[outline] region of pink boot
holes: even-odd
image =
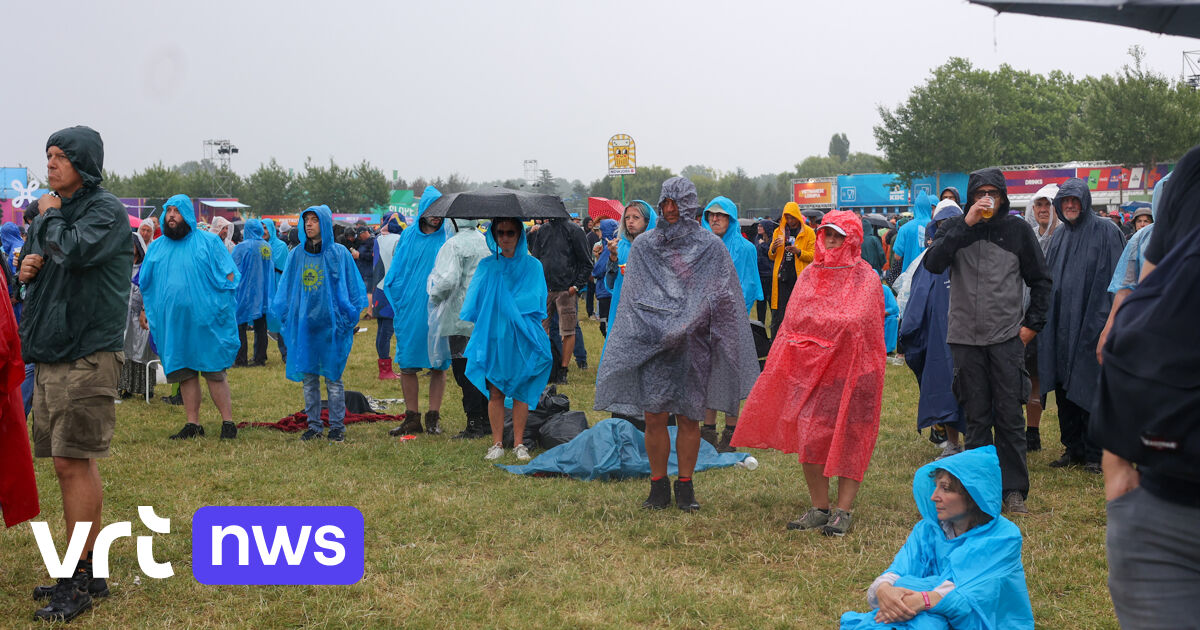
[[[383,359],[378,359],[379,375],[379,380],[392,380],[397,379],[400,377],[392,371],[392,361],[389,357]]]

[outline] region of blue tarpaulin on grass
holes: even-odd
[[[578,480],[612,480],[650,476],[650,466],[645,446],[644,434],[625,419],[609,418],[584,431],[569,442],[549,449],[525,465],[499,466],[511,473],[525,475],[549,474],[569,476]],[[720,453],[708,442],[701,440],[696,471],[733,466],[749,457],[748,453]],[[672,446],[668,467],[668,475],[678,475],[678,464],[675,449],[676,426],[668,428]]]

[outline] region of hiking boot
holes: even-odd
[[[525,444],[521,443],[516,446],[513,450],[513,452],[517,459],[523,461],[527,461],[531,459],[528,449]]]
[[[1083,465],[1083,469],[1085,472],[1098,475],[1103,473],[1103,471],[1100,463],[1094,462],[1089,462]]]
[[[1054,468],[1064,468],[1084,464],[1085,462],[1084,458],[1071,455],[1069,452],[1064,452],[1062,456],[1049,464],[1049,467]]]
[[[934,444],[939,446],[943,443],[947,441],[948,437],[944,425],[938,424],[934,424],[930,429],[929,441]]]
[[[487,451],[484,459],[487,461],[492,461],[498,459],[504,455],[504,449],[502,443],[498,442],[492,445]]]
[[[170,436],[169,439],[174,440],[190,439],[204,436],[204,430],[201,425],[193,423],[186,423],[180,431],[175,434]]]
[[[588,368],[588,364],[586,360],[577,360],[576,362],[578,369],[582,370],[586,370]]]
[[[564,385],[568,384],[567,375],[569,369],[565,366],[560,366],[557,371],[552,381],[553,384],[560,384]]]
[[[822,510],[812,507],[796,520],[792,521],[787,524],[786,529],[791,530],[806,530],[818,528],[825,526],[828,522],[830,518],[830,512],[827,510]]]
[[[737,425],[733,426],[726,425],[723,429],[719,440],[716,445],[717,453],[727,453],[736,452],[736,448],[732,447],[730,443]]]
[[[1029,511],[1021,494],[1016,491],[1011,491],[1004,496],[1002,507],[1002,512],[1010,514],[1028,514]]]
[[[437,410],[432,410],[425,413],[425,433],[432,435],[439,435],[443,432],[440,426],[440,412]]]
[[[676,506],[681,510],[687,512],[695,512],[700,510],[700,504],[696,501],[694,491],[692,480],[683,481],[676,480],[674,483],[674,491],[676,498]]]
[[[658,480],[650,482],[651,488],[649,496],[642,504],[642,509],[660,510],[665,509],[670,506],[671,494],[671,488],[669,479],[666,476]]]
[[[938,461],[963,452],[964,448],[962,444],[955,444],[947,442],[940,455],[936,457],[934,461]]]
[[[236,424],[231,421],[223,421],[220,433],[220,439],[236,439],[238,431]]]
[[[182,406],[183,404],[182,398],[181,394],[177,394],[169,396],[165,396],[161,397],[161,401],[171,405]]]
[[[490,435],[490,427],[485,419],[467,417],[467,427],[460,433],[450,439],[474,439],[486,437]]]
[[[105,578],[91,578],[87,587],[88,594],[94,599],[104,598],[110,596],[110,591]],[[37,601],[45,600],[51,598],[56,585],[36,586],[33,591],[33,599]]]
[[[392,361],[389,357],[382,359],[378,359],[378,380],[394,380],[399,378],[399,376],[393,372]]]
[[[305,442],[313,440],[321,437],[323,432],[316,430],[310,428],[305,431],[300,437],[300,441]]]
[[[826,536],[834,536],[839,537],[843,536],[848,532],[852,525],[853,520],[852,513],[838,508],[832,508],[827,524],[821,528],[821,533]]]
[[[1039,427],[1027,427],[1026,434],[1027,448],[1027,452],[1036,452],[1042,450]]]
[[[389,431],[389,435],[394,437],[409,434],[419,434],[424,432],[421,423],[421,416],[420,411],[405,411],[405,419],[399,426]]]
[[[700,436],[703,440],[716,447],[718,442],[718,438],[715,425],[702,424],[700,428]]]
[[[48,605],[34,612],[34,621],[69,622],[85,612],[93,606],[93,599],[88,590],[92,581],[91,570],[91,563],[85,561],[79,563],[74,574],[68,578],[59,578],[56,585],[52,588]]]

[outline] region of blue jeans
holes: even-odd
[[[309,429],[320,432],[324,429],[321,417],[322,400],[320,390],[321,375],[305,374],[302,383]],[[328,417],[331,430],[344,430],[344,419],[346,412],[343,381],[325,379],[328,396]]]

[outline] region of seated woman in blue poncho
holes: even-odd
[[[489,396],[488,413],[493,443],[486,453],[485,460],[496,460],[504,454],[503,440],[505,396],[513,398],[512,414],[515,442],[514,455],[521,461],[531,459],[526,446],[521,442],[529,409],[536,404],[550,377],[552,362],[550,343],[541,323],[546,316],[547,288],[541,263],[529,254],[523,225],[517,219],[501,218],[493,220],[487,234],[487,244],[494,254],[480,261],[468,288],[460,315],[461,320],[474,323],[474,331],[463,352],[467,362],[465,374],[475,387]]]
[[[995,447],[990,445],[933,462],[918,469],[914,479],[914,497],[923,519],[915,526],[889,568],[868,588],[867,599],[876,608],[868,613],[847,612],[841,617],[841,630],[892,629],[925,630],[1032,629],[1034,625],[1021,557],[1022,535],[1017,526],[1001,515],[1001,475]]]

